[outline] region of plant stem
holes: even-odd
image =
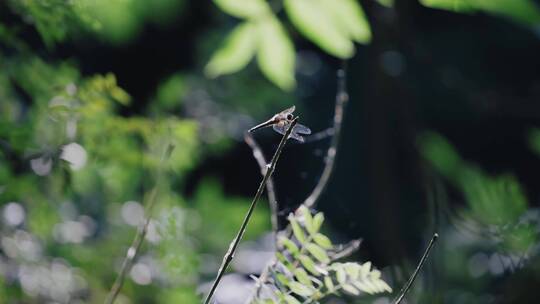
[[[251,217],[255,207],[263,192],[267,182],[274,170],[277,162],[287,140],[298,120],[297,116],[292,122],[285,133],[269,165],[249,208],[247,213],[236,236],[231,243],[227,252],[224,257],[216,278],[204,302],[205,304],[209,303],[228,266],[232,261],[235,252],[245,232],[248,223]]]
[[[313,208],[322,193],[326,187],[333,171],[341,130],[345,107],[349,99],[346,84],[346,64],[344,61],[342,69],[338,70],[337,75],[337,88],[335,110],[334,114],[333,135],[332,140],[328,149],[325,161],[325,165],[321,177],[312,192],[307,198],[304,203],[305,206],[309,208]]]
[[[435,233],[431,239],[420,261],[412,275],[409,279],[405,286],[403,287],[398,296],[394,301],[393,304],[399,304],[403,299],[407,292],[408,292],[420,270],[423,266],[433,246],[437,240],[438,238],[438,233]]]
[[[277,241],[277,233],[279,228],[278,217],[278,211],[277,198],[275,193],[275,189],[273,180],[270,176],[267,182],[266,187],[271,213],[271,222],[275,241]],[[253,155],[257,162],[260,168],[262,177],[266,174],[267,168],[267,162],[261,149],[253,137],[250,132],[246,132],[244,137],[245,141],[250,147],[252,149]]]
[[[357,251],[361,244],[362,240],[360,239],[355,239],[344,245],[343,246],[337,253],[332,256],[331,257],[331,262],[336,261],[340,259],[342,259],[351,255],[355,252]]]
[[[158,175],[156,179],[156,183],[149,195],[147,201],[147,209],[145,213],[147,216],[142,224],[139,228],[130,246],[122,263],[121,269],[104,303],[107,304],[113,304],[117,297],[124,283],[126,275],[139,251],[146,235],[151,218],[151,213],[156,201],[157,192],[161,179],[163,168],[162,163],[169,158],[174,149],[174,145],[168,145],[166,150],[159,164],[158,170]]]

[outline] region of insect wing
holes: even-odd
[[[284,135],[286,132],[289,126],[289,124],[282,124],[284,125],[279,124],[275,124],[274,126],[273,124],[273,129],[280,134]],[[296,133],[297,128],[295,127],[291,133],[290,133],[289,137],[299,141],[300,142],[304,142],[304,138]]]
[[[304,138],[296,133],[294,132],[292,132],[290,136],[290,137],[303,143],[304,142]]]
[[[296,124],[295,129],[294,127],[293,133],[297,133],[307,135],[311,134],[311,129],[304,125],[300,124]]]
[[[274,124],[273,127],[274,130],[280,134],[284,135],[286,133],[287,127],[289,125],[283,124]]]
[[[295,111],[295,107],[294,105],[291,107],[286,109],[279,113],[282,115],[286,115],[285,116],[289,114],[291,114]]]

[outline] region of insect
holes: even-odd
[[[265,122],[258,125],[250,129],[249,132],[252,132],[259,129],[267,127],[272,126],[274,130],[280,134],[284,135],[294,118],[293,112],[295,111],[295,105],[275,115],[270,119]],[[291,133],[289,137],[299,141],[300,142],[304,142],[304,137],[301,135],[307,135],[311,134],[311,129],[301,124],[297,123]]]

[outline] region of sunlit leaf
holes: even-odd
[[[300,262],[304,268],[308,270],[310,272],[315,275],[319,275],[321,274],[319,270],[317,269],[316,264],[309,256],[305,255],[300,255],[299,258]]]
[[[363,277],[364,276],[368,275],[371,269],[372,264],[370,263],[372,262],[365,262],[367,263],[362,264],[360,269],[360,273]]]
[[[302,228],[294,217],[292,216],[293,215],[289,216],[289,221],[291,225],[293,232],[294,235],[299,242],[303,244],[306,240],[305,234]]]
[[[353,285],[349,284],[344,284],[342,287],[345,291],[353,295],[359,295],[359,292]]]
[[[376,0],[378,3],[386,7],[390,8],[394,6],[394,0]]]
[[[320,246],[325,249],[330,249],[333,247],[332,243],[329,238],[324,235],[320,233],[317,233],[312,236],[314,241]]]
[[[352,284],[357,288],[360,290],[369,294],[374,294],[375,292],[375,291],[372,286],[367,283],[368,282],[360,281],[354,281]]]
[[[331,14],[334,22],[340,29],[343,33],[347,33],[353,40],[362,43],[367,43],[371,41],[371,29],[363,10],[357,0],[318,0],[322,7]]]
[[[275,277],[279,282],[280,283],[284,286],[288,286],[288,285],[290,281],[284,274],[280,273],[276,273]]]
[[[258,35],[259,35],[257,56],[258,64],[261,70],[268,79],[285,91],[292,89],[295,85],[294,71],[295,67],[295,52],[294,47],[287,33],[279,21],[273,17],[268,17],[263,20],[258,22]]]
[[[444,0],[419,0],[422,4],[429,7],[467,13],[477,11],[483,11],[495,15],[509,18],[517,22],[529,25],[536,25],[540,23],[540,9],[534,1],[528,0]]]
[[[301,302],[297,300],[297,299],[290,295],[286,295],[284,298],[287,304],[301,304]]]
[[[319,231],[324,221],[324,214],[321,212],[320,212],[316,214],[315,215],[313,218],[313,228],[311,228],[315,231]]]
[[[294,276],[296,277],[298,281],[306,286],[313,287],[313,283],[311,281],[309,276],[305,270],[301,268],[297,268],[294,272]]]
[[[347,280],[346,274],[345,270],[342,267],[338,267],[336,270],[336,278],[339,284],[345,284]]]
[[[348,37],[347,33],[345,33],[335,24],[330,12],[325,11],[323,7],[318,2],[306,0],[284,0],[284,7],[291,21],[302,34],[327,52],[339,58],[350,58],[354,53],[354,46],[352,42]]]
[[[295,281],[291,281],[288,286],[292,292],[301,296],[306,297],[311,296],[314,292],[314,290],[300,283]]]
[[[309,210],[305,205],[301,205],[298,209],[297,211],[302,218],[303,218],[305,227],[306,227],[307,231],[311,234],[315,233],[317,231],[314,231],[314,225],[313,218],[310,211]]]
[[[295,255],[299,253],[299,249],[295,243],[284,236],[280,236],[278,240],[281,245],[285,246],[285,247],[291,254]]]
[[[344,265],[344,269],[349,276],[354,280],[358,278],[360,273],[360,267],[358,264],[354,263],[345,263]]]
[[[210,77],[216,77],[224,74],[228,74],[236,72],[246,66],[253,57],[255,53],[257,43],[257,28],[255,24],[250,22],[244,22],[236,27],[229,35],[226,39],[224,45],[219,48],[212,56],[205,68],[205,74]]]
[[[316,259],[325,264],[329,263],[331,261],[330,260],[325,250],[319,246],[313,243],[306,244],[306,248],[310,254],[312,254]]]
[[[266,1],[262,0],[214,0],[214,2],[220,9],[229,14],[236,17],[241,18],[257,18],[270,13],[271,11]]]
[[[326,287],[330,292],[333,291],[334,287],[334,284],[331,278],[332,277],[326,276],[324,278],[324,283]]]

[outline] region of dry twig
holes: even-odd
[[[311,193],[304,202],[304,205],[309,208],[314,208],[317,201],[327,185],[333,171],[338,146],[340,137],[341,129],[345,108],[349,98],[346,86],[346,67],[344,62],[342,69],[338,70],[337,75],[338,79],[335,109],[334,115],[333,134],[332,140],[328,149],[325,161],[325,166],[322,174],[317,184]]]

